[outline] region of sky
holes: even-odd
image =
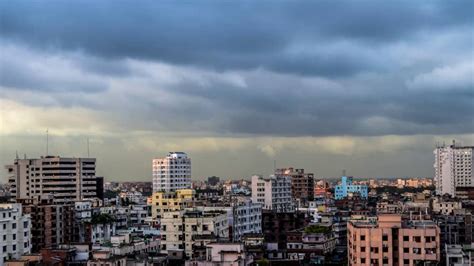
[[[245,178],[255,174],[269,175],[275,166],[303,168],[319,177],[338,177],[345,168],[348,175],[371,177],[433,176],[434,146],[454,140],[463,145],[474,145],[474,1],[468,1],[216,1],[94,1],[54,1],[0,1],[0,165],[12,163],[16,153],[31,158],[46,155],[46,129],[49,133],[49,154],[78,157],[87,156],[87,138],[91,157],[97,157],[97,172],[108,180],[125,181],[151,180],[151,159],[165,156],[170,151],[185,151],[191,157],[193,180],[215,175],[225,178]]]

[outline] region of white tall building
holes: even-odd
[[[435,177],[436,193],[440,195],[448,194],[456,197],[456,188],[461,187],[474,187],[473,172],[474,171],[473,164],[473,152],[474,146],[457,146],[453,141],[453,145],[437,147],[434,151],[435,157],[435,162],[434,166],[435,170]]]
[[[61,203],[97,197],[98,188],[97,183],[97,179],[95,170],[96,166],[96,158],[65,158],[57,156],[47,156],[36,159],[15,159],[14,164],[6,166],[8,174],[8,181],[11,187],[11,192],[17,199],[46,198],[53,197],[56,203]]]
[[[252,201],[256,203],[260,203],[263,205],[263,209],[272,210],[278,212],[294,212],[294,204],[292,200],[291,193],[291,176],[276,175],[272,175],[268,178],[264,178],[260,176],[254,175],[252,178]]]
[[[247,234],[262,234],[262,226],[261,222],[262,218],[262,203],[255,203],[250,200],[246,201],[240,202],[233,206],[233,217],[232,221],[233,233],[233,241],[241,241],[242,237]]]
[[[173,191],[180,189],[184,189],[191,188],[191,160],[186,153],[182,152],[170,152],[165,158],[153,159],[153,192],[166,191],[166,192]]]
[[[19,259],[22,255],[30,253],[31,247],[31,219],[29,214],[23,214],[22,209],[22,205],[17,203],[13,203],[9,204],[0,204],[0,265],[3,265],[4,261],[8,259]]]

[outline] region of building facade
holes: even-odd
[[[262,223],[261,225],[262,217],[262,205],[259,203],[254,203],[249,200],[248,201],[240,202],[233,206],[233,214],[232,237],[232,241],[241,241],[242,237],[247,234],[262,234]]]
[[[186,153],[182,152],[170,152],[166,157],[157,159],[153,159],[152,165],[153,169],[153,192],[166,191],[166,192],[173,191],[180,189],[187,189],[191,188],[191,158],[188,157]]]
[[[193,258],[197,257],[195,254],[196,249],[203,248],[205,254],[205,245],[219,239],[229,239],[229,228],[227,211],[213,211],[191,210],[177,211],[164,213],[161,222],[162,242],[161,251],[169,254],[176,253],[184,253],[187,258]]]
[[[366,185],[357,185],[353,184],[353,180],[352,177],[348,177],[344,176],[341,179],[341,184],[337,185],[335,188],[335,199],[338,200],[343,199],[349,196],[354,194],[358,194],[361,198],[367,199],[368,197],[368,186]]]
[[[474,187],[473,172],[474,171],[473,164],[473,152],[474,146],[457,146],[453,141],[453,144],[449,146],[444,145],[436,148],[434,151],[435,157],[434,170],[435,168],[435,175],[434,179],[436,188],[436,194],[441,195],[448,194],[452,196],[456,196],[456,188],[470,187]]]
[[[348,224],[348,265],[438,265],[440,261],[440,229],[434,222],[421,220],[403,220],[400,214],[383,214],[378,216],[378,221],[374,222],[370,220],[350,220]]]
[[[19,259],[24,254],[30,253],[31,249],[31,220],[30,215],[23,213],[21,204],[15,203],[10,204],[0,204],[0,266],[8,259]]]
[[[291,167],[287,168],[276,169],[275,175],[283,175],[291,177],[291,192],[293,199],[297,200],[303,204],[305,204],[309,201],[312,201],[314,197],[314,185],[315,187],[314,178],[314,173],[305,173],[303,169],[295,169]]]
[[[186,207],[191,207],[193,202],[194,196],[195,195],[194,190],[190,189],[181,189],[174,191],[166,192],[162,191],[153,193],[152,198],[151,206],[152,218],[155,219],[160,219],[163,215],[163,213],[173,211],[177,211],[181,210]]]
[[[48,156],[37,159],[15,159],[14,164],[6,166],[8,174],[8,182],[11,187],[11,194],[18,199],[35,198],[47,198],[52,195],[56,203],[64,203],[79,200],[99,197],[101,193],[96,190],[101,189],[97,187],[96,167],[96,158],[65,158],[57,156]]]
[[[272,175],[268,178],[264,178],[256,175],[252,177],[252,182],[251,186],[252,190],[252,200],[254,203],[258,203],[262,204],[262,208],[268,210],[272,210],[278,212],[293,212],[295,209],[293,201],[291,195],[291,176]]]

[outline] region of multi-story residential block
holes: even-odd
[[[242,243],[222,242],[217,242],[215,243],[210,243],[206,245],[206,255],[204,258],[200,259],[189,260],[185,262],[185,266],[206,266],[225,265],[240,266],[253,265],[254,261],[252,256],[247,255],[247,254]]]
[[[31,236],[32,252],[38,252],[43,248],[49,248],[56,247],[60,244],[72,243],[74,240],[75,207],[73,203],[67,204],[63,203],[61,204],[55,203],[53,199],[44,199],[40,200],[36,199],[18,199],[17,202],[22,204],[23,213],[31,215]]]
[[[349,265],[437,265],[440,261],[440,229],[433,221],[427,220],[403,220],[400,214],[383,214],[378,216],[378,220],[375,224],[372,220],[351,220],[348,224],[348,259]]]
[[[464,209],[458,210],[450,214],[439,214],[432,217],[435,222],[440,228],[441,235],[440,239],[442,244],[450,244],[455,245],[459,244],[464,245],[470,245],[474,240],[474,218],[470,211]]]
[[[15,203],[10,204],[0,204],[0,266],[8,259],[18,259],[25,254],[30,253],[31,249],[31,220],[30,215],[23,213],[21,204]]]
[[[90,243],[91,241],[90,223],[92,218],[93,212],[93,203],[90,201],[79,201],[74,203],[75,220],[74,223],[74,242],[79,243]]]
[[[453,213],[455,210],[459,210],[462,209],[462,203],[463,202],[452,199],[448,200],[438,197],[437,197],[432,200],[432,209],[433,213],[438,214],[444,214],[448,215]]]
[[[151,214],[153,219],[158,219],[162,217],[164,212],[177,211],[181,210],[187,207],[192,207],[194,196],[194,190],[190,189],[179,189],[181,190],[171,191],[167,192],[163,191],[153,193],[151,203]]]
[[[165,212],[161,220],[162,242],[161,250],[169,254],[174,254],[184,253],[187,258],[193,258],[201,256],[195,255],[195,249],[205,249],[205,245],[213,241],[220,239],[229,239],[229,228],[227,211],[213,211],[191,210]]]
[[[263,209],[276,211],[277,212],[293,212],[295,209],[294,203],[291,196],[291,177],[287,176],[276,175],[272,175],[267,178],[261,176],[254,175],[252,178],[252,182],[251,186],[252,190],[252,201],[255,203],[262,203]]]
[[[315,259],[318,255],[323,257],[332,253],[336,247],[336,239],[330,226],[311,225],[302,229],[298,229],[290,232],[288,232],[288,240],[287,247],[288,257],[292,260],[298,260],[302,262],[308,262]]]
[[[262,205],[259,203],[254,203],[249,200],[241,202],[234,205],[232,210],[233,214],[232,235],[232,241],[240,241],[243,236],[247,234],[262,234],[262,227],[261,223],[262,217]]]
[[[271,211],[262,211],[262,232],[264,236],[265,242],[267,245],[272,245],[277,247],[277,249],[286,249],[287,245],[287,232],[297,229],[305,227],[309,221],[303,212],[279,213]]]
[[[436,148],[434,151],[435,157],[434,170],[435,168],[435,175],[434,179],[436,188],[436,194],[441,195],[448,194],[452,196],[456,196],[456,188],[461,187],[474,187],[473,173],[474,169],[473,164],[474,146],[457,146],[453,141],[453,144],[449,146],[444,145]]]
[[[37,198],[46,198],[52,195],[56,203],[72,202],[78,200],[98,197],[102,193],[97,190],[103,190],[103,187],[97,187],[97,180],[102,178],[96,176],[96,158],[65,158],[57,156],[47,156],[36,159],[15,159],[13,164],[6,166],[8,174],[8,181],[11,187],[12,195],[18,199]]]
[[[130,226],[145,224],[146,219],[151,216],[151,206],[144,204],[135,204],[129,206],[130,210],[129,211],[129,217],[128,221]]]
[[[305,173],[303,169],[295,169],[291,167],[287,168],[276,169],[275,175],[290,176],[291,178],[291,191],[293,199],[294,199],[303,204],[305,204],[309,201],[312,201],[314,197],[314,173]]]
[[[188,157],[186,153],[182,152],[170,152],[165,158],[153,159],[152,165],[153,167],[153,192],[166,191],[174,191],[180,189],[187,189],[191,188],[191,158]]]
[[[341,179],[341,184],[337,185],[335,188],[335,198],[336,200],[343,199],[351,195],[351,194],[355,194],[361,197],[362,198],[367,199],[368,197],[368,186],[366,185],[357,185],[353,184],[353,178],[344,176]]]

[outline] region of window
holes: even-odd
[[[405,253],[409,253],[409,248],[403,248],[403,252]]]
[[[361,258],[361,264],[365,264],[366,259],[365,258]]]
[[[208,227],[208,225],[203,225],[203,230],[205,231],[209,230]]]
[[[409,265],[409,259],[404,259],[403,262],[405,265]]]
[[[403,236],[403,241],[409,241],[409,236]]]
[[[383,248],[383,252],[388,252],[388,247],[384,246]]]
[[[383,235],[382,238],[383,241],[388,241],[388,235]]]
[[[365,235],[361,235],[360,238],[361,241],[364,241],[365,239]]]
[[[383,260],[383,264],[388,264],[388,258],[384,258]]]
[[[365,252],[365,247],[361,247],[360,250],[361,252]]]

